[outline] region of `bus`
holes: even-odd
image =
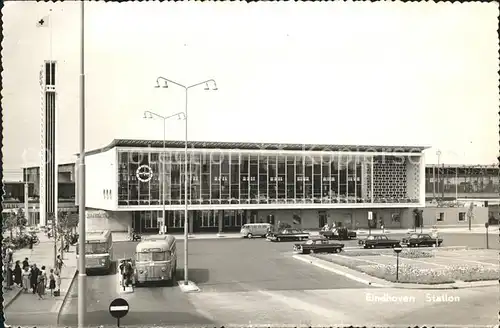
[[[164,235],[154,240],[149,240],[141,241],[136,247],[134,269],[134,280],[136,286],[151,282],[164,282],[173,287],[176,276],[177,255],[176,248],[176,240],[174,236],[170,235]]]
[[[112,261],[112,251],[113,247],[111,231],[107,230],[101,231],[87,231],[86,234],[85,257],[86,267],[87,272],[103,272],[106,274],[112,273],[113,264]],[[79,255],[79,249],[77,246],[77,259]]]

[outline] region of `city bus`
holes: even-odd
[[[106,274],[112,273],[113,262],[112,261],[112,251],[113,247],[111,231],[107,230],[101,231],[87,231],[86,234],[85,257],[86,267],[87,272],[103,272]],[[79,249],[77,246],[77,259],[79,255]]]
[[[174,284],[176,275],[177,254],[176,249],[176,240],[174,236],[170,235],[163,235],[162,237],[155,240],[149,240],[141,241],[136,247],[134,269],[134,280],[136,286],[151,282],[164,282],[171,286]]]

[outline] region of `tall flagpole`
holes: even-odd
[[[79,241],[78,246],[79,250],[78,265],[78,328],[85,328],[86,304],[86,280],[85,249],[86,239],[85,232],[86,234],[85,197],[85,123],[85,84],[84,49],[84,0],[81,0],[81,21],[80,70],[80,135],[79,146],[80,150],[78,176],[79,217]]]

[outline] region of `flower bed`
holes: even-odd
[[[393,282],[423,284],[440,284],[453,283],[456,281],[464,281],[466,282],[488,280],[497,280],[500,275],[500,268],[477,265],[466,265],[452,266],[444,268],[424,268],[418,267],[418,264],[414,265],[400,265],[399,268],[398,280],[396,282],[396,265],[374,264],[363,261],[358,255],[351,258],[322,254],[315,254],[311,256],[353,269],[375,277]]]
[[[403,250],[400,254],[399,256],[403,258],[413,259],[424,258],[430,258],[434,257],[434,254],[428,251],[417,250],[413,249],[409,249],[407,250]]]
[[[381,252],[363,251],[346,251],[342,253],[342,255],[347,256],[357,257],[358,256],[380,256],[381,254]]]

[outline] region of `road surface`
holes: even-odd
[[[229,239],[227,240],[193,240],[189,245],[190,274],[189,279],[197,283],[203,295],[243,295],[242,303],[248,293],[258,293],[263,305],[270,296],[265,293],[317,290],[329,290],[366,288],[366,286],[341,276],[332,274],[321,269],[291,258],[291,243],[271,243],[261,239]],[[88,318],[86,324],[91,325],[115,324],[116,320],[108,312],[109,303],[117,296],[129,300],[130,313],[120,321],[122,325],[147,324],[179,325],[183,324],[204,325],[219,325],[225,322],[227,317],[216,315],[217,321],[211,313],[210,307],[200,305],[206,303],[206,298],[201,298],[188,294],[183,294],[178,287],[140,287],[130,294],[122,294],[119,289],[116,275],[88,276],[87,303]],[[77,325],[77,282],[72,288],[70,297],[63,308],[59,325]],[[287,308],[281,303],[282,310],[276,312],[274,308],[267,308],[268,315],[279,315],[272,320],[278,323],[288,316],[297,321],[300,315],[295,308]],[[130,242],[116,242],[114,246],[114,258],[132,257],[136,243]],[[183,274],[183,242],[179,241],[177,246],[179,259],[177,275],[182,280]]]

